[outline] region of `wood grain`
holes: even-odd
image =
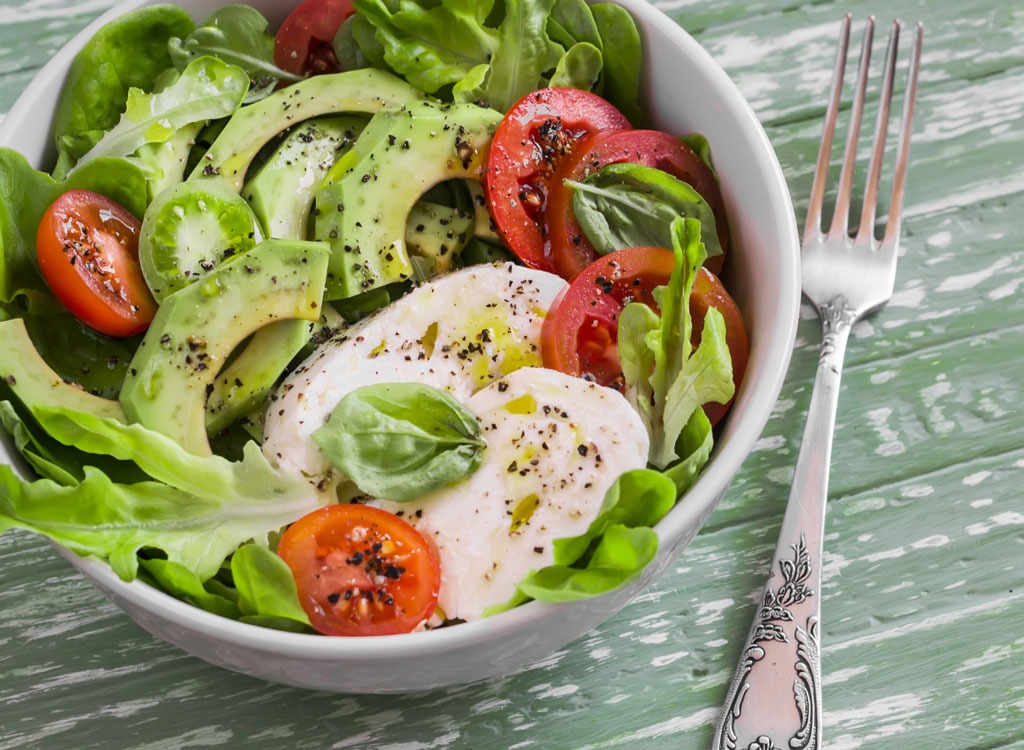
[[[840,16],[895,13],[926,24],[926,46],[896,294],[888,308],[857,328],[847,356],[828,511],[823,611],[825,734],[829,750],[978,750],[1024,748],[1024,501],[1024,422],[1021,418],[1020,352],[1024,351],[1024,252],[1019,233],[1024,207],[1024,10],[998,0],[871,3],[665,0],[657,4],[695,35],[733,76],[763,122],[786,173],[802,222]],[[759,593],[781,516],[817,357],[818,326],[806,308],[791,371],[764,435],[709,523],[674,568],[618,616],[550,658],[510,677],[477,685],[404,697],[331,696],[270,685],[210,667],[150,638],[68,569],[47,544],[22,532],[0,536],[0,748],[357,748],[368,750],[487,749],[706,748]],[[67,38],[110,4],[105,0],[6,0],[0,7],[0,112],[8,109],[33,74]]]

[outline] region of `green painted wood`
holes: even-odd
[[[663,0],[657,4],[690,29],[724,65],[758,112],[786,172],[801,221],[816,151],[838,20],[844,12],[924,20],[928,33],[895,299],[884,311],[856,328],[849,350],[835,443],[823,600],[825,731],[829,750],[1024,749],[1024,500],[1024,438],[1019,359],[1024,347],[1024,250],[1019,241],[1024,195],[1020,153],[1024,153],[1024,11],[1000,0],[869,3]],[[619,615],[555,655],[513,676],[477,685],[403,697],[332,696],[273,686],[210,667],[149,637],[83,582],[44,542],[20,532],[0,536],[0,748],[357,748],[371,750],[562,748],[706,749],[774,547],[817,359],[818,325],[807,308],[784,392],[762,438],[707,526],[674,567]],[[64,4],[0,0],[0,113],[62,42],[110,3],[105,0],[70,0]]]

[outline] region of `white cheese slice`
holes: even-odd
[[[446,390],[460,401],[505,374],[522,367],[541,364],[540,334],[545,314],[565,282],[557,276],[511,264],[472,266],[428,282],[376,313],[351,326],[319,347],[279,388],[266,415],[263,450],[269,461],[282,471],[307,478],[323,495],[333,497],[342,478],[330,465],[311,436],[324,423],[343,396],[360,386],[389,382],[417,382]]]
[[[582,534],[597,515],[607,490],[621,473],[646,466],[650,441],[641,420],[622,395],[611,389],[541,367],[517,370],[469,398],[466,405],[479,419],[487,446],[479,469],[463,481],[410,502],[374,501],[379,506],[401,515],[435,544],[440,556],[442,579],[439,604],[448,618],[479,619],[487,607],[508,602],[526,572],[553,563],[552,540]]]

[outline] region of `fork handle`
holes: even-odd
[[[822,747],[821,682],[819,647],[820,592],[825,508],[833,436],[844,355],[854,315],[841,299],[819,309],[823,323],[821,352],[791,490],[767,584],[730,688],[715,738],[714,750],[818,750]]]

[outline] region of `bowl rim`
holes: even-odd
[[[758,118],[736,85],[705,48],[681,26],[645,0],[614,0],[644,25],[655,27],[701,67],[746,135],[755,142],[756,168],[771,183],[770,196],[782,241],[779,257],[780,300],[789,300],[789,309],[779,312],[782,326],[770,332],[774,342],[763,365],[766,374],[755,383],[745,383],[742,392],[746,409],[743,433],[727,428],[728,444],[718,450],[681,501],[655,526],[660,543],[680,537],[695,521],[710,514],[760,437],[782,388],[796,336],[800,302],[799,237],[788,187],[776,155]],[[51,541],[54,548],[109,596],[124,598],[180,627],[232,641],[240,646],[287,655],[333,660],[407,657],[428,652],[445,651],[519,632],[526,623],[546,619],[567,605],[531,601],[498,615],[450,627],[399,635],[338,638],[276,630],[225,618],[196,607],[138,580],[122,581],[107,564],[96,558],[83,557]],[[6,145],[22,127],[38,126],[39,116],[33,97],[25,95],[42,82],[65,77],[71,59],[103,25],[133,9],[152,4],[160,0],[123,0],[105,11],[67,42],[35,75],[0,123],[0,145]],[[200,7],[221,6],[219,0],[196,0]]]

